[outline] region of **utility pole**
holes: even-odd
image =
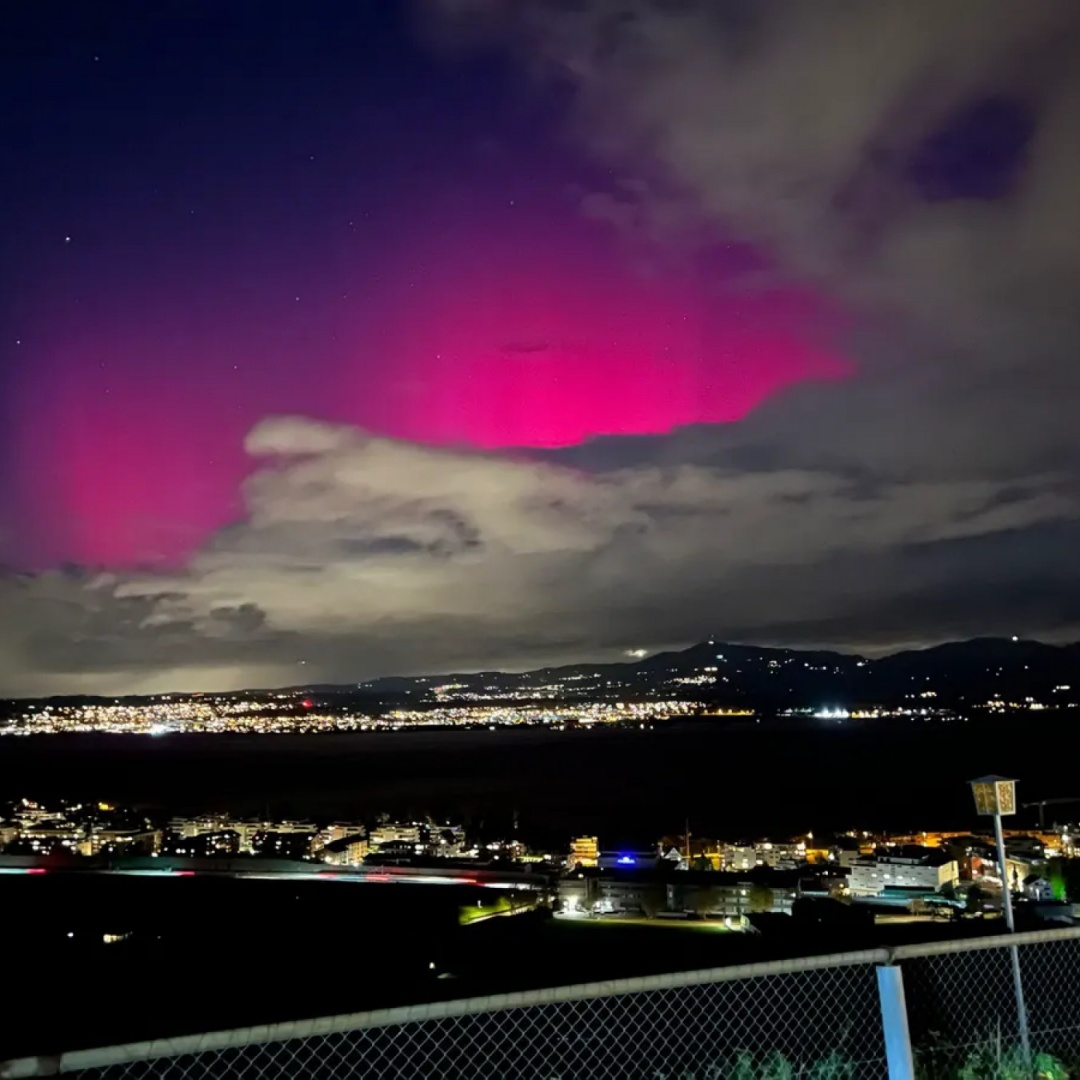
[[[1003,909],[1007,927],[1010,934],[1015,933],[1015,928],[1004,838],[1001,818],[1003,814],[1016,814],[1015,781],[997,776],[987,776],[971,782],[977,813],[993,817],[996,845],[1001,877]],[[1025,1063],[1029,1067],[1031,1059],[1028,1021],[1017,945],[1009,946],[1021,1049]]]

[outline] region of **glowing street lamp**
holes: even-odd
[[[1001,817],[1016,814],[1015,780],[999,776],[991,775],[970,781],[978,815],[993,816],[998,860],[1001,875],[1003,908],[1008,931],[1014,934],[1015,928]],[[1017,946],[1011,945],[1010,952],[1019,1030],[1024,1061],[1030,1061],[1030,1052],[1027,1016]]]
[[[1004,912],[1009,932],[1015,931],[1001,819],[1003,815],[1016,814],[1015,780],[992,775],[970,781],[978,815],[993,816],[998,859],[1001,874]]]
[[[971,781],[971,785],[977,812],[981,815],[1011,815],[1016,813],[1015,780],[997,776],[987,776]]]

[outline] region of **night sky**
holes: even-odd
[[[40,0],[0,12],[0,275],[0,693],[113,692],[360,679],[393,672],[524,665],[685,644],[711,634],[737,640],[878,650],[986,633],[1079,637],[1080,330],[1080,12],[1070,0],[945,6],[926,0],[669,4],[472,0],[303,4],[269,0],[64,3]]]

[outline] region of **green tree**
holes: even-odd
[[[720,899],[719,890],[712,886],[700,886],[692,891],[690,899],[690,907],[697,915],[704,916],[718,910]]]
[[[641,910],[648,918],[652,918],[667,908],[667,890],[665,885],[661,883],[651,883],[646,886],[641,895]]]
[[[768,912],[772,910],[774,902],[774,891],[766,885],[756,884],[749,889],[747,910],[752,913]]]
[[[586,887],[586,891],[584,903],[585,910],[592,913],[602,898],[601,881],[594,875],[588,875],[585,879]]]
[[[1075,902],[1080,901],[1080,859],[1068,858],[1061,858],[1053,860],[1054,867],[1061,876],[1064,898]],[[1055,897],[1057,897],[1056,886],[1055,887]],[[1050,883],[1055,884],[1052,878]]]

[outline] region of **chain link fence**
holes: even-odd
[[[910,1031],[922,1080],[947,1080],[960,1075],[1007,1075],[1022,1071],[1019,1019],[1011,969],[1010,947],[997,937],[995,946],[978,940],[896,950],[903,969]],[[1077,1077],[1080,1071],[1080,931],[1066,930],[1016,935],[1031,1054],[1049,1073],[1064,1070]]]
[[[954,1080],[1031,1075],[1031,1071],[1008,1072],[1020,1038],[1007,944],[1018,944],[1028,1004],[1032,1052],[1067,1065],[1080,1062],[1080,932],[1078,928],[916,946],[647,977],[439,1003],[69,1053],[54,1059],[25,1059],[0,1065],[0,1077],[70,1075],[89,1080],[192,1080],[209,1077],[250,1080],[344,1080],[351,1077],[404,1078],[520,1078],[524,1080],[601,1080],[606,1077],[663,1080],[873,1080],[888,1075],[876,980],[878,965],[900,963],[904,978],[910,1028],[920,1080]]]

